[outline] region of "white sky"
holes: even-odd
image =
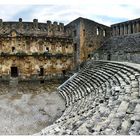
[[[48,20],[54,21],[63,22],[66,24],[72,20],[73,20],[79,17],[84,17],[101,23],[106,25],[110,25],[115,23],[117,22],[121,22],[127,20],[138,18],[140,17],[140,4],[139,0],[0,0],[0,16],[4,21],[15,20],[17,21],[20,17],[27,21],[31,21],[35,18],[36,18],[41,22],[45,22]]]

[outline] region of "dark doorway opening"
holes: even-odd
[[[111,54],[108,54],[107,59],[107,60],[111,60]]]
[[[46,52],[49,52],[49,48],[47,46],[46,48]]]
[[[44,74],[44,68],[40,68],[39,75],[39,76],[43,76]]]
[[[45,83],[44,80],[41,80],[40,83],[41,84]]]
[[[91,56],[92,55],[88,54],[88,58],[91,58]]]
[[[15,52],[15,47],[12,47],[12,52]]]
[[[62,70],[63,75],[67,74],[66,73],[66,70]]]
[[[76,53],[77,49],[77,44],[75,42],[74,46],[74,50]]]
[[[18,68],[16,67],[11,67],[11,77],[18,77]]]

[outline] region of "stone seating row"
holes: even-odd
[[[130,134],[130,135],[134,134],[139,135],[140,133],[140,111],[139,113],[140,106],[139,83],[137,76],[140,74],[139,70],[129,66],[119,63],[107,62],[103,62],[100,66],[100,62],[96,62],[98,69],[94,64],[94,63],[89,61],[88,66],[83,68],[73,79],[64,85],[59,89],[59,92],[62,96],[66,102],[66,108],[62,116],[50,126],[49,126],[41,131],[40,134],[61,135],[108,135],[115,134],[113,135],[124,134]]]

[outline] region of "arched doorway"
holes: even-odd
[[[111,60],[111,55],[110,52],[107,56],[107,60]]]

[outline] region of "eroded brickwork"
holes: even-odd
[[[88,19],[82,18],[78,18],[70,23],[66,26],[66,30],[69,35],[73,37],[74,42],[76,50],[75,48],[75,50],[77,57],[76,57],[78,62],[80,62],[84,61],[90,57],[91,57],[92,52],[96,50],[97,49],[102,46],[103,42],[110,37],[110,27],[103,25]]]
[[[47,79],[48,77],[55,76],[59,75],[60,76],[64,75],[66,71],[70,71],[74,66],[73,61],[73,43],[71,38],[67,36],[65,32],[64,31],[64,26],[61,22],[59,25],[55,21],[53,24],[49,21],[46,22],[48,23],[40,23],[35,19],[30,23],[24,22],[20,19],[19,18],[19,22],[4,22],[0,21],[0,74],[1,78],[5,80],[9,80],[11,76],[12,77],[18,77],[20,81],[21,80],[42,79]]]

